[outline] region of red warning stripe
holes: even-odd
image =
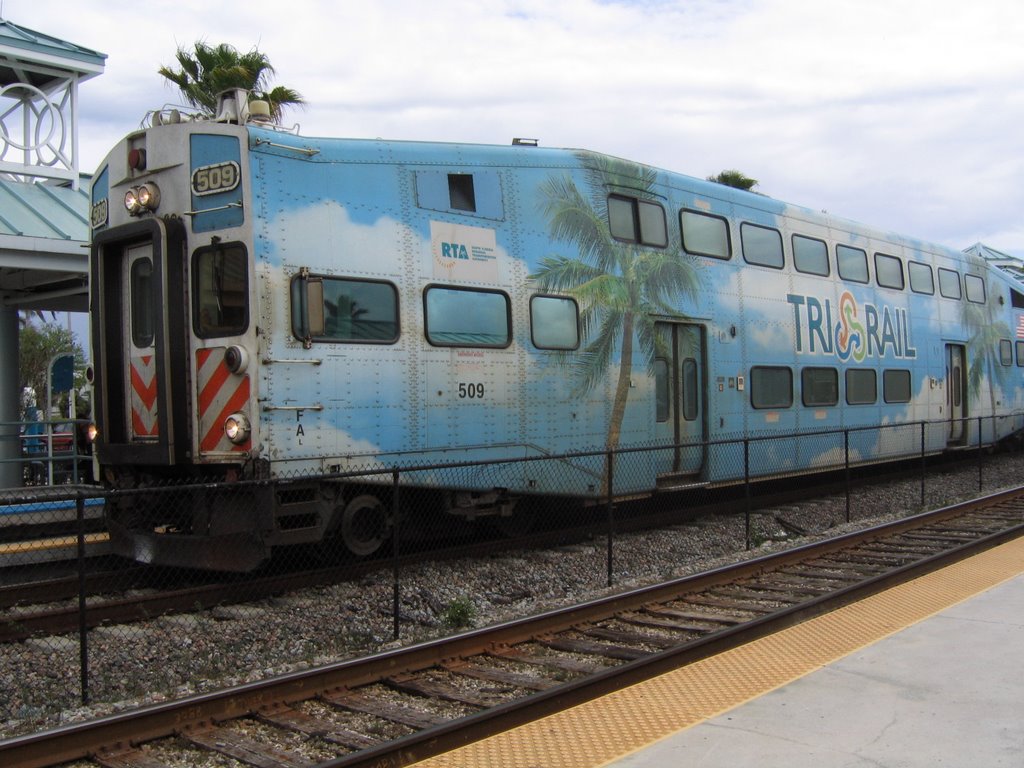
[[[132,389],[131,408],[131,416],[133,437],[156,437],[159,432],[159,423],[155,410],[157,394],[156,368],[153,355],[144,355],[130,359],[130,376]],[[148,375],[148,382],[143,378]]]
[[[223,432],[223,421],[233,412],[243,410],[250,397],[250,380],[248,376],[232,374],[223,359],[224,347],[198,349],[196,355],[198,387],[198,426],[201,435],[200,452],[229,451],[245,451],[251,446],[249,441],[240,445],[233,444]],[[220,355],[219,359],[210,359],[214,355]]]
[[[223,430],[223,422],[230,414],[241,409],[248,402],[250,394],[249,378],[243,376],[236,390],[226,402],[220,412],[214,420],[209,430],[201,442],[201,450],[205,452],[216,450],[222,439],[226,439]],[[249,441],[240,445],[229,442],[230,450],[237,451],[246,450],[249,446]]]

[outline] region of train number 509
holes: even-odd
[[[484,383],[466,383],[460,382],[458,385],[458,395],[460,399],[482,399],[485,394]]]

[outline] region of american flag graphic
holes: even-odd
[[[1018,316],[1016,330],[1016,334],[1017,338],[1024,338],[1024,313]]]

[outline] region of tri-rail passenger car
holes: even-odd
[[[248,117],[244,94],[232,94],[218,120],[185,119],[164,111],[116,145],[97,171],[92,188],[92,319],[99,462],[108,485],[132,489],[195,477],[207,483],[306,477],[305,492],[267,482],[241,497],[193,492],[188,504],[160,505],[127,497],[107,505],[114,550],[150,562],[242,570],[258,566],[276,546],[338,536],[353,553],[370,554],[386,538],[390,511],[385,487],[315,478],[357,467],[551,455],[591,447],[679,445],[616,471],[613,492],[636,495],[675,485],[732,483],[744,470],[710,440],[889,423],[946,420],[949,428],[928,431],[928,452],[1001,439],[1023,426],[1011,413],[1022,407],[1024,297],[1017,282],[980,259],[721,185],[587,151],[542,148],[531,140],[496,146],[304,137]],[[431,481],[453,515],[510,515],[525,494],[591,497],[602,493],[601,465],[563,463],[560,473],[534,472],[528,463],[484,473],[453,488]],[[758,455],[755,474],[808,471],[836,464],[835,452],[782,441]],[[874,432],[850,447],[854,462],[875,461],[921,450],[920,438],[883,442]],[[969,417],[992,415],[983,435]]]

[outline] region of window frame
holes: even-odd
[[[667,216],[664,206],[659,202],[619,193],[609,193],[606,204],[608,211],[607,221],[611,237],[616,241],[658,248],[667,248],[669,239],[668,235]],[[612,200],[628,202],[631,208],[633,237],[625,237],[616,233],[612,223],[611,204]],[[665,242],[654,241],[645,239],[645,228],[643,224],[644,218],[641,214],[640,205],[646,205],[659,210],[661,214],[660,218]]]
[[[289,293],[291,304],[290,323],[293,337],[305,343],[393,345],[399,341],[402,332],[401,323],[401,301],[398,287],[393,282],[386,280],[335,275],[313,274],[304,275],[296,274],[290,282]],[[320,281],[323,286],[330,282],[358,283],[380,285],[390,288],[394,299],[394,335],[386,339],[361,339],[326,335],[326,322],[324,335],[314,336],[302,333],[308,330],[301,325],[308,319],[308,309],[296,304],[296,291],[302,291],[300,284],[307,285],[310,280]],[[304,303],[305,297],[299,295],[298,300]],[[322,292],[325,296],[327,292],[325,286]],[[326,305],[323,315],[326,321]]]
[[[883,369],[883,401],[887,404],[898,404],[911,403],[913,396],[913,381],[912,372],[908,369]],[[890,379],[895,375],[906,376],[906,387],[907,395],[905,399],[897,399],[894,397],[890,397],[890,391],[896,384],[890,385]]]
[[[836,244],[835,251],[838,275],[843,281],[860,284],[866,284],[870,283],[870,272],[867,257],[867,252],[860,248],[843,244]],[[862,258],[861,262],[863,265],[865,278],[863,280],[844,274],[842,253],[847,253],[854,254],[859,254]]]
[[[939,293],[941,297],[952,300],[961,301],[963,298],[963,288],[960,274],[957,270],[953,269],[939,267],[938,270]],[[950,275],[956,279],[956,296],[946,292],[945,288],[949,287],[948,282],[944,287],[943,275]]]
[[[845,369],[844,383],[846,388],[845,397],[846,404],[850,406],[865,405],[875,405],[878,401],[878,380],[876,368],[863,368],[851,367]],[[851,377],[865,375],[870,373],[872,386],[872,397],[869,401],[865,399],[851,400],[851,392],[860,392],[860,387],[851,386]]]
[[[999,339],[999,356],[1000,364],[1003,366],[1009,367],[1013,365],[1013,348],[1010,339]]]
[[[889,254],[881,252],[874,252],[875,281],[877,285],[882,288],[901,291],[905,290],[906,280],[903,267],[903,261],[899,257]],[[892,269],[893,265],[898,269],[899,279],[899,283],[889,281],[890,273],[895,274]]]
[[[511,304],[511,299],[508,293],[501,290],[462,286],[438,283],[429,283],[422,288],[423,327],[424,338],[432,346],[440,348],[461,348],[506,349],[513,343]],[[506,333],[504,342],[494,343],[454,342],[431,338],[429,295],[434,290],[468,294],[474,293],[501,296],[504,300],[505,306],[505,323]]]
[[[785,366],[765,366],[752,366],[750,370],[750,403],[752,408],[756,410],[779,410],[788,409],[793,406],[793,371],[791,367]],[[784,404],[781,400],[777,402],[759,403],[757,398],[760,393],[759,373],[768,371],[785,372],[789,379],[788,394],[788,402]]]
[[[545,350],[568,351],[578,350],[581,342],[579,306],[576,298],[554,294],[537,293],[530,296],[529,305],[530,327],[531,343],[537,349]],[[557,300],[570,303],[574,306],[575,320],[575,332],[576,340],[573,346],[542,345],[538,343],[535,331],[536,325],[534,313],[534,301],[538,299]]]
[[[251,319],[250,293],[252,277],[250,273],[251,265],[247,248],[240,240],[197,247],[192,253],[189,266],[191,271],[190,280],[191,321],[194,335],[201,339],[226,338],[244,335],[250,329]],[[204,278],[204,270],[200,268],[200,259],[206,255],[231,252],[240,254],[244,268],[244,285],[240,292],[243,297],[243,316],[241,322],[224,330],[210,331],[205,329],[201,322],[203,307],[201,300],[202,296],[202,287],[201,282]],[[225,293],[221,290],[218,295]]]
[[[829,256],[829,251],[827,243],[822,239],[794,233],[791,237],[791,245],[794,267],[798,272],[825,277],[831,276],[831,266]],[[805,268],[807,265],[801,266],[799,254],[800,250],[797,245],[798,241],[803,242],[820,244],[823,250],[825,272]]]
[[[977,275],[969,274],[964,274],[964,291],[967,301],[977,304],[985,304],[987,301],[987,290],[985,282],[983,278]],[[972,298],[972,286],[976,286],[980,287],[981,294],[981,298]]]
[[[909,286],[912,292],[922,295],[935,295],[935,280],[934,273],[930,264],[917,261],[911,260],[907,262],[907,273]],[[923,290],[919,287],[915,287],[915,280],[914,276],[916,267],[919,274],[925,269],[928,276],[929,290]]]
[[[784,241],[780,230],[776,228],[758,224],[751,222],[741,221],[740,228],[741,252],[744,260],[747,264],[781,270],[785,268],[785,262]],[[747,255],[747,248],[746,239],[743,235],[747,228],[775,234],[777,238],[779,263],[763,261],[754,261]]]
[[[839,385],[838,368],[826,366],[808,366],[801,369],[801,401],[803,406],[811,408],[833,407],[839,404]],[[831,374],[833,388],[831,400],[809,400],[808,395],[814,393],[818,387],[822,386],[822,382],[808,382],[808,374],[825,373]]]
[[[726,261],[731,260],[733,254],[731,238],[731,227],[727,217],[687,208],[681,208],[679,214],[679,219],[683,251],[688,254],[713,258]],[[716,220],[722,223],[722,230],[725,234],[725,241],[726,251],[725,255],[698,250],[687,247],[686,240],[687,227],[685,216],[691,216],[700,219]]]

